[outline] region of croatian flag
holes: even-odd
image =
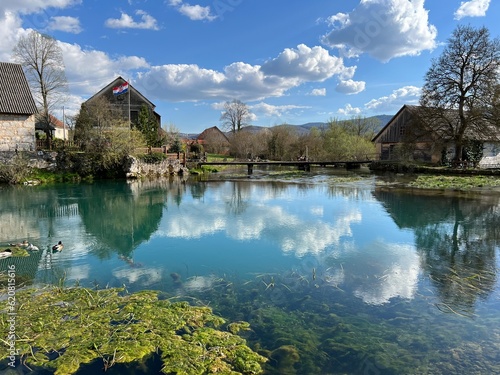
[[[128,90],[129,86],[128,82],[126,82],[121,85],[113,88],[113,93],[114,95],[118,95],[126,93]]]

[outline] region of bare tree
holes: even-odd
[[[246,104],[242,103],[240,100],[236,100],[236,99],[230,102],[228,100],[224,105],[224,111],[221,116],[220,120],[222,123],[223,128],[234,133],[241,130],[241,128],[247,125],[250,118],[250,112]]]
[[[13,54],[14,60],[22,65],[39,107],[38,121],[44,125],[44,130],[49,140],[52,135],[50,131],[50,114],[56,106],[62,103],[67,87],[67,83],[63,58],[62,51],[56,40],[48,35],[41,34],[34,30],[25,36],[22,36],[13,50]]]
[[[230,154],[237,158],[252,158],[260,155],[265,153],[265,143],[262,138],[266,136],[260,132],[253,132],[244,130],[242,131],[229,134],[230,148]]]
[[[455,148],[455,160],[461,159],[464,147],[471,135],[477,139],[493,136],[497,132],[491,121],[491,114],[495,107],[495,90],[498,86],[500,74],[500,41],[497,37],[491,41],[488,29],[484,27],[477,29],[470,26],[458,26],[450,38],[441,56],[432,62],[430,69],[426,73],[422,96],[420,101],[424,109],[428,109],[424,115],[423,123],[431,130],[442,138],[450,140]]]
[[[380,128],[380,120],[374,117],[368,118],[359,115],[355,116],[348,120],[339,122],[339,125],[350,134],[358,136],[370,140],[374,137]]]

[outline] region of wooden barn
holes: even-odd
[[[407,153],[411,152],[411,156],[416,160],[420,160],[435,163],[441,161],[442,148],[440,142],[436,142],[437,135],[430,132],[422,131],[426,128],[421,125],[421,115],[419,106],[404,105],[380,131],[372,140],[375,144],[377,152],[381,160],[391,160],[400,158],[402,153]]]
[[[454,159],[456,151],[455,143],[451,136],[451,129],[458,129],[460,119],[456,110],[442,110],[409,105],[404,105],[372,140],[375,144],[377,152],[382,160],[411,159],[436,164],[441,162],[445,156],[448,160]],[[464,142],[478,143],[483,149],[483,157],[478,165],[500,165],[500,135],[496,127],[479,120],[475,126],[470,125],[466,130],[464,136]],[[465,156],[461,155],[460,160]]]

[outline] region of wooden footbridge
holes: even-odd
[[[367,160],[333,161],[301,161],[303,160],[295,161],[266,161],[260,160],[256,161],[252,160],[244,161],[213,161],[209,162],[203,161],[198,162],[198,166],[215,166],[219,165],[230,166],[237,166],[246,165],[248,170],[248,175],[252,175],[253,173],[254,166],[297,166],[299,170],[310,171],[312,166],[324,167],[328,166],[341,167],[348,169],[354,169],[358,168],[363,164],[370,164],[373,160]]]

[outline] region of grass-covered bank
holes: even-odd
[[[490,189],[500,187],[500,170],[496,169],[485,169],[469,168],[463,169],[444,167],[438,167],[407,163],[389,162],[373,162],[370,166],[370,170],[377,174],[388,173],[407,177],[393,183],[404,187],[424,189],[449,189],[465,191],[476,189]]]

